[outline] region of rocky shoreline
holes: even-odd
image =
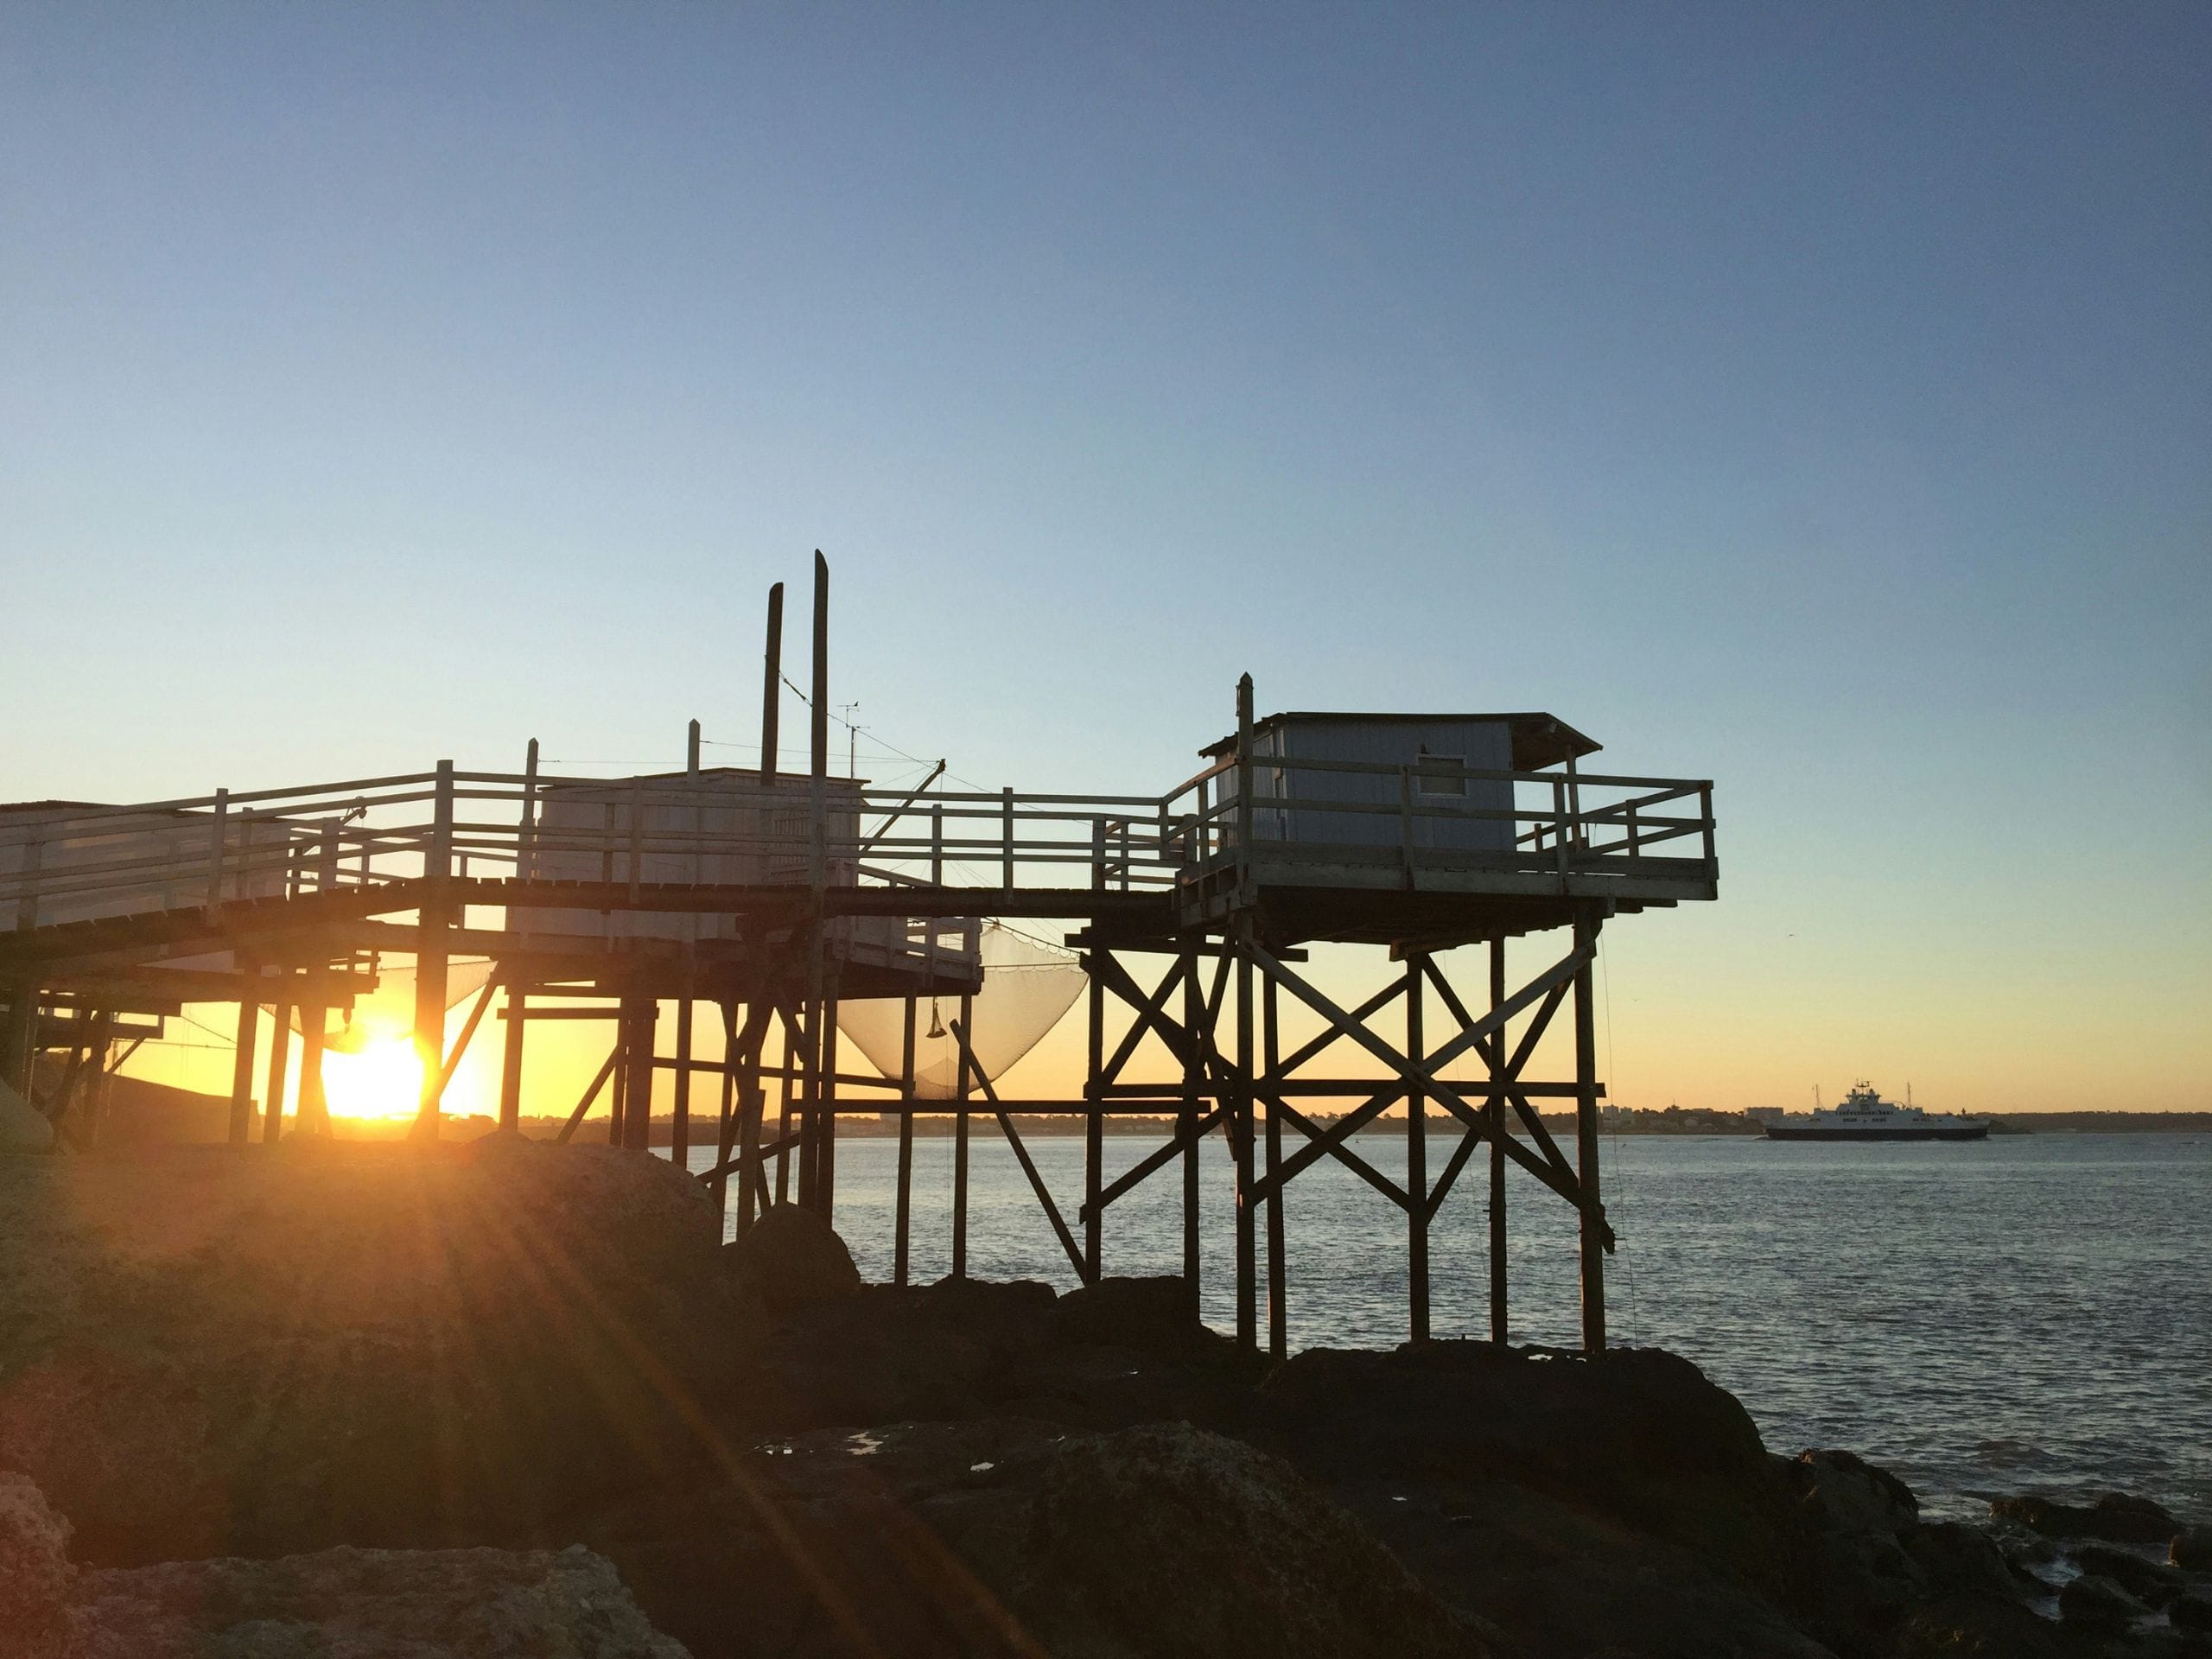
[[[2212,1539],[2140,1497],[2000,1499],[1985,1526],[1925,1521],[1904,1484],[1843,1450],[1770,1452],[1742,1405],[1676,1355],[1626,1349],[1592,1365],[1571,1354],[1442,1341],[1382,1352],[1313,1350],[1269,1369],[1198,1324],[1175,1281],[1115,1280],[1060,1295],[1041,1283],[865,1287],[836,1235],[801,1211],[778,1211],[741,1246],[725,1247],[702,1190],[661,1160],[497,1137],[427,1150],[298,1141],[266,1153],[180,1147],[133,1157],[0,1159],[0,1656],[513,1656],[1169,1655],[1795,1656],[1799,1657],[2212,1656]]]

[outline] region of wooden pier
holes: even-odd
[[[1604,1255],[1613,1247],[1599,1183],[1592,971],[1603,926],[1641,910],[1718,897],[1711,784],[1584,772],[1593,742],[1548,715],[1255,715],[1249,677],[1236,688],[1236,725],[1193,777],[1156,797],[874,789],[830,770],[828,567],[816,556],[808,770],[779,771],[782,587],[770,594],[759,767],[703,768],[696,721],[683,772],[622,779],[550,774],[531,750],[520,772],[464,772],[446,760],[419,773],[127,805],[30,802],[0,813],[0,1077],[48,1116],[60,1150],[93,1145],[99,1081],[188,1002],[236,1005],[232,1141],[328,1131],[319,1052],[329,1012],[351,1007],[394,962],[411,962],[423,1082],[417,1130],[434,1137],[454,1071],[497,1001],[504,1028],[499,1122],[519,1126],[530,1028],[543,1020],[599,1019],[613,1032],[607,1059],[566,1120],[565,1140],[604,1103],[611,1141],[645,1155],[655,1072],[674,1071],[674,1158],[713,1145],[707,1181],[747,1230],[768,1204],[788,1199],[834,1218],[839,1116],[887,1113],[899,1119],[893,1272],[908,1274],[914,1116],[953,1116],[952,1272],[965,1274],[970,1124],[980,1114],[1008,1141],[1074,1274],[1090,1282],[1106,1269],[1111,1206],[1142,1183],[1175,1171],[1182,1187],[1184,1277],[1195,1300],[1200,1278],[1200,1143],[1220,1132],[1232,1152],[1237,1342],[1285,1351],[1288,1194],[1300,1173],[1331,1158],[1390,1200],[1405,1220],[1409,1335],[1428,1335],[1431,1228],[1463,1181],[1489,1205],[1490,1332],[1505,1340],[1507,1173],[1512,1166],[1578,1211],[1584,1350],[1605,1344]],[[1087,1076],[1079,1098],[1007,1101],[969,1046],[981,923],[1060,921],[1086,972]],[[871,1076],[839,1056],[840,1001],[883,997],[904,1005],[904,1074]],[[1083,1116],[1084,1192],[1055,1195],[1022,1145],[1014,1110]],[[915,1082],[917,1007],[957,1003],[958,1084],[952,1100],[924,1097]],[[1371,993],[1344,1003],[1300,972],[1316,944],[1361,946],[1376,962]],[[1119,1114],[1173,1121],[1172,1130],[1124,1175],[1104,1176],[1103,1122]],[[458,956],[493,965],[454,1042],[446,1042],[448,965]],[[1356,1137],[1402,1110],[1407,1161],[1402,1182],[1363,1158]],[[1531,1076],[1540,1041],[1562,1013],[1572,1027],[1573,1076]],[[1557,938],[1542,971],[1514,983],[1508,940]],[[1463,945],[1487,945],[1484,982],[1453,985],[1441,957]],[[1537,1114],[1540,1100],[1574,1102],[1574,1145],[1560,1146]],[[1428,1168],[1428,1128],[1459,1132],[1440,1168]],[[275,1009],[273,1045],[257,1064],[257,1010]],[[719,1058],[696,1052],[703,1022],[720,1026]],[[1290,1043],[1286,1007],[1319,1034]],[[1370,1075],[1331,1070],[1357,1051]],[[298,1109],[283,1111],[295,1064]]]

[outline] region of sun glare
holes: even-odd
[[[422,1084],[422,1065],[410,1039],[389,1035],[372,1039],[357,1052],[327,1051],[322,1063],[326,1103],[333,1116],[357,1118],[396,1118],[413,1116],[418,1108]]]

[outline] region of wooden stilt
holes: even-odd
[[[302,1007],[302,1033],[296,1128],[301,1131],[327,1136],[331,1131],[323,1076],[324,1044],[327,1012],[321,1005],[308,1004]]]
[[[781,1072],[779,1081],[779,1113],[776,1156],[776,1204],[782,1205],[791,1199],[791,1147],[797,1047],[793,1020],[787,1011],[780,1011],[779,1025],[783,1040]]]
[[[969,1069],[963,1047],[957,1065],[951,1275],[956,1281],[966,1278],[969,1137],[969,1116],[967,1107],[970,1086]],[[958,1024],[964,1030],[972,1028],[972,996],[963,995]]]
[[[740,1139],[736,1004],[733,999],[717,1004],[721,1020],[723,1059],[717,1119],[716,1172],[730,1161]],[[747,1230],[750,1193],[746,1181],[751,1167],[748,1160],[740,1157],[740,1235]],[[708,1178],[719,1217],[727,1217],[727,1173],[717,1173]]]
[[[1577,947],[1590,950],[1573,982],[1577,1098],[1577,1175],[1581,1194],[1580,1231],[1582,1344],[1586,1357],[1601,1357],[1606,1340],[1603,1247],[1605,1227],[1600,1195],[1596,1084],[1593,979],[1594,950],[1599,926],[1596,915],[1586,907],[1577,912],[1574,931]]]
[[[834,1225],[836,1181],[836,1160],[838,1050],[839,1046],[838,1004],[835,979],[823,1008],[822,1065],[817,1115],[818,1210],[824,1222]]]
[[[449,878],[455,800],[454,763],[448,759],[437,762],[431,833],[423,853],[423,874],[429,891],[418,913],[414,1041],[422,1071],[422,1090],[414,1134],[425,1141],[437,1140],[441,1119],[448,954],[446,933],[454,918],[444,889]]]
[[[1255,1057],[1255,995],[1252,958],[1240,949],[1236,953],[1236,1104],[1231,1132],[1235,1188],[1235,1251],[1236,1288],[1236,1342],[1246,1353],[1256,1352],[1258,1288],[1255,1213],[1254,1205],[1255,1100],[1252,1084]]]
[[[1182,1178],[1183,1276],[1192,1316],[1197,1318],[1202,1305],[1200,1234],[1201,1219],[1200,1139],[1198,1129],[1198,1103],[1203,1084],[1200,1070],[1203,1034],[1206,1033],[1208,1015],[1194,952],[1185,950],[1184,957],[1184,1023],[1185,1033],[1183,1088],[1179,1116],[1179,1135],[1184,1137]]]
[[[1494,1092],[1485,1108],[1491,1131],[1489,1147],[1489,1260],[1491,1340],[1502,1348],[1509,1342],[1509,1325],[1506,1154],[1503,1142],[1507,1131],[1505,1096]],[[1502,936],[1489,942],[1490,1007],[1495,1013],[1506,1001],[1506,942]],[[1506,1052],[1505,1030],[1502,1027],[1489,1039],[1490,1074],[1494,1083],[1504,1076]]]
[[[1427,1183],[1426,1153],[1427,1093],[1419,1088],[1408,1088],[1406,1096],[1407,1120],[1408,1267],[1409,1333],[1412,1341],[1426,1341],[1430,1334]],[[1420,954],[1408,954],[1405,964],[1406,1055],[1419,1065],[1426,1053],[1423,1013],[1424,959]]]
[[[38,986],[32,981],[18,981],[7,987],[8,1007],[4,1026],[0,1026],[0,1080],[19,1095],[29,1098],[37,1027]],[[18,928],[25,925],[19,918]]]
[[[1090,1108],[1085,1119],[1084,1237],[1083,1243],[1086,1281],[1095,1283],[1102,1274],[1103,1233],[1103,1206],[1098,1203],[1103,1183],[1102,1088],[1104,1061],[1104,1018],[1106,989],[1102,980],[1090,971],[1090,957],[1083,959],[1087,976],[1088,1037],[1085,1096]]]
[[[678,1168],[687,1168],[690,1134],[690,1113],[694,1016],[694,1002],[688,982],[677,1001],[671,1158]],[[693,722],[694,741],[696,745],[697,721]]]
[[[505,995],[507,1024],[503,1049],[499,1118],[501,1131],[518,1133],[527,1015],[527,991],[524,985],[510,978]]]
[[[272,1033],[265,1084],[262,1139],[264,1145],[272,1145],[281,1140],[289,1058],[290,1006],[282,999],[272,1007]]]
[[[250,1141],[253,1111],[252,1085],[259,1003],[250,993],[240,999],[236,1032],[232,1088],[228,1132],[229,1143],[235,1147],[245,1146]],[[240,964],[250,976],[256,971],[255,966],[241,959]]]
[[[904,1286],[909,1282],[909,1268],[913,1133],[912,1103],[916,1094],[915,1076],[917,1055],[917,1001],[910,996],[904,1001],[900,1100],[904,1108],[899,1119],[896,1181],[894,1201],[894,1285]]]
[[[1269,1189],[1266,1202],[1269,1353],[1278,1363],[1287,1357],[1287,1274],[1284,1198],[1278,1179],[1281,1164],[1281,1115],[1279,1100],[1267,1102],[1265,1169]],[[1262,1064],[1265,1075],[1273,1076],[1281,1062],[1277,988],[1272,977],[1268,977],[1262,988]]]

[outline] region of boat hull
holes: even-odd
[[[1859,1128],[1765,1126],[1766,1138],[1776,1141],[1830,1141],[1836,1142],[1970,1141],[1985,1140],[1990,1133],[1989,1124],[1970,1126],[1920,1127],[1890,1128]]]

